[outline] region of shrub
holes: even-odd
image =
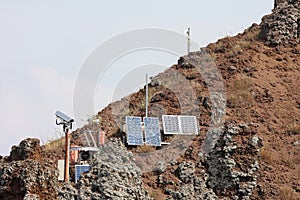
[[[283,161],[285,166],[291,169],[294,169],[295,165],[294,159],[290,156],[284,156]]]
[[[267,149],[263,148],[261,150],[261,160],[267,164],[272,164],[272,163],[274,159],[271,152],[266,150]]]
[[[280,188],[280,198],[283,200],[300,200],[300,196],[291,188],[287,186],[284,186]]]
[[[154,151],[155,149],[155,147],[146,145],[140,145],[142,146],[138,146],[136,150],[137,153],[149,153]]]
[[[285,131],[289,134],[300,134],[300,125],[296,124],[292,123],[294,124],[289,124],[287,127],[287,131]]]
[[[45,151],[50,152],[62,152],[64,150],[65,144],[65,140],[63,136],[62,138],[56,139],[50,139],[45,145]]]
[[[251,92],[253,85],[252,81],[248,78],[243,78],[235,81],[233,85],[231,85],[227,103],[228,103],[228,107],[233,108],[235,108],[237,112],[235,113],[237,116],[245,121],[249,120],[251,116],[251,108],[253,104],[254,100],[253,94]]]

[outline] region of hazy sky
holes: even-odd
[[[250,1],[232,0],[223,1],[219,0],[212,0],[208,1],[194,0],[180,1],[176,0],[152,1],[131,0],[127,1],[109,1],[95,0],[81,1],[77,0],[61,1],[45,0],[9,1],[1,0],[0,5],[0,96],[1,123],[0,130],[2,137],[0,144],[0,154],[8,154],[12,145],[27,137],[37,137],[45,141],[58,136],[56,128],[61,129],[55,125],[55,111],[60,110],[72,116],[74,114],[73,107],[73,92],[76,78],[84,62],[93,50],[112,37],[127,31],[141,28],[152,27],[171,30],[181,33],[190,25],[193,40],[202,46],[228,35],[234,35],[254,23],[260,23],[262,16],[271,12],[273,1],[269,0],[254,0]],[[157,52],[153,55],[155,62],[168,67],[175,63],[178,58],[162,54],[158,56]],[[111,101],[111,97],[95,101],[95,110],[99,110]],[[110,87],[108,84],[105,89],[96,92],[95,96],[105,96],[104,91],[109,91]],[[129,87],[127,93],[137,90],[139,86]],[[143,62],[143,56],[139,55],[138,59]],[[81,126],[82,122],[77,121],[77,126]],[[122,64],[120,60],[115,65]],[[126,64],[130,63],[128,58]]]

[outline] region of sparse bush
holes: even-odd
[[[249,120],[251,116],[251,108],[253,104],[254,100],[253,93],[252,95],[251,91],[253,87],[252,81],[248,78],[241,78],[243,79],[236,80],[232,86],[230,88],[230,94],[228,95],[228,99],[227,104],[228,102],[228,107],[233,108],[235,108],[237,112],[236,113],[237,116],[245,121]]]
[[[235,81],[234,84],[230,88],[231,93],[228,100],[231,104],[232,106],[237,108],[240,107],[251,107],[254,101],[253,95],[251,94],[251,90],[253,86],[252,81],[248,78],[243,78]]]
[[[252,42],[257,40],[258,38],[259,33],[259,29],[252,26],[248,28],[244,31],[244,39],[247,41]]]
[[[284,186],[280,188],[280,199],[285,200],[300,200],[300,196],[291,188],[287,186]]]
[[[138,146],[136,150],[137,153],[149,153],[154,151],[155,149],[155,147],[146,145],[140,145],[142,146]]]
[[[284,156],[283,159],[284,165],[289,168],[292,169],[294,169],[295,165],[295,163],[292,157],[290,156]]]
[[[64,150],[65,144],[65,140],[62,136],[62,138],[56,139],[50,139],[45,145],[45,151],[50,152],[60,152]]]
[[[285,131],[289,134],[300,134],[300,125],[296,124],[292,123],[294,124],[291,124],[287,125],[287,131]]]
[[[158,197],[157,191],[153,190],[151,191],[149,196],[153,199],[155,200],[159,198]]]
[[[266,150],[267,149],[263,148],[261,150],[261,160],[267,164],[272,164],[272,163],[274,159],[271,152]]]

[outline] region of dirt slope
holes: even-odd
[[[254,25],[235,37],[227,37],[216,42],[201,51],[209,52],[222,76],[225,88],[227,101],[225,123],[244,124],[252,123],[257,125],[256,131],[258,136],[263,139],[263,146],[259,154],[260,167],[258,182],[260,189],[251,197],[259,199],[298,199],[300,192],[300,147],[299,143],[300,125],[300,96],[299,92],[300,80],[300,53],[299,36],[297,30],[297,22],[299,26],[299,1],[294,1],[289,4],[282,3],[274,10],[272,14],[264,17],[260,25]],[[159,117],[163,114],[193,114],[198,116],[200,109],[199,123],[204,136],[211,120],[211,109],[209,93],[207,85],[195,67],[187,62],[198,52],[179,58],[179,63],[152,79],[150,86],[150,115]],[[105,129],[110,135],[120,136],[122,124],[126,115],[144,116],[144,88],[136,93],[110,105],[97,114],[102,121]],[[154,173],[148,173],[144,175],[144,183],[162,199],[167,192],[158,183],[158,175]],[[182,75],[191,86],[198,102],[191,104],[191,95],[180,81]],[[201,149],[204,137],[203,135],[195,139],[191,146],[195,149]],[[161,81],[172,78],[176,80],[167,84],[174,84],[173,89],[166,88]],[[163,174],[172,180],[176,178],[172,173],[172,167]],[[192,161],[197,163],[199,150],[195,150]],[[289,25],[291,20],[295,20],[296,24]],[[131,149],[135,152],[139,152],[139,149]],[[172,77],[176,70],[177,77]],[[185,109],[182,102],[187,102]],[[185,160],[188,158],[184,157],[178,160]],[[178,91],[182,92],[178,96]]]

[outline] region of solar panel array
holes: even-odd
[[[195,116],[179,116],[181,127],[181,133],[186,134],[198,134],[198,131],[197,120]]]
[[[141,124],[142,126],[141,117],[127,116],[126,117],[127,142],[130,145],[143,145],[143,134]]]
[[[195,116],[190,116],[170,115],[163,115],[162,118],[163,122],[164,134],[198,134],[198,127],[197,120]]]
[[[164,134],[171,134],[178,133],[180,132],[180,128],[178,116],[176,115],[163,115],[162,117],[164,132]]]
[[[143,134],[142,125],[142,121],[141,117],[130,116],[126,116],[126,129],[127,141],[128,145],[144,145],[144,136],[145,136],[145,144],[153,146],[161,146],[161,137],[159,123],[159,118],[151,117],[144,117],[144,131],[145,135]],[[197,118],[194,116],[172,115],[162,115],[164,134],[176,134],[197,135],[198,133],[198,129]]]
[[[145,117],[144,120],[144,126],[145,138],[145,142],[147,145],[156,146],[161,146],[161,139],[159,123],[159,118],[149,117]]]
[[[79,179],[82,173],[87,172],[90,170],[90,166],[88,165],[75,165],[75,182],[76,184]]]

